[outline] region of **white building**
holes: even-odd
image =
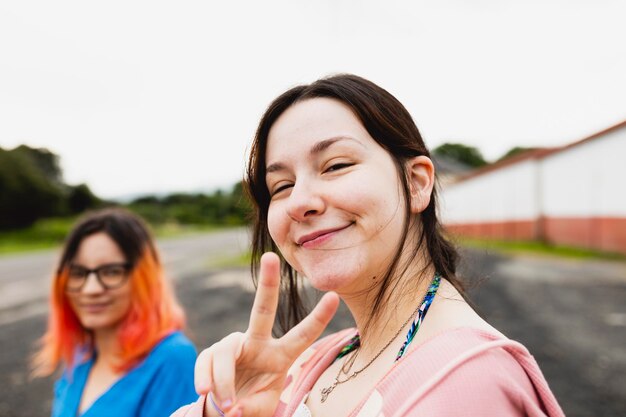
[[[448,229],[461,235],[512,240],[543,240],[550,243],[591,248],[608,251],[626,253],[626,121],[581,140],[560,148],[531,151],[476,171],[445,187],[442,191],[442,218]]]

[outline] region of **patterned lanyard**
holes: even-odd
[[[408,332],[405,340],[396,357],[395,361],[398,361],[405,353],[408,347],[413,340],[428,311],[438,289],[441,279],[441,275],[436,273],[418,310],[415,318]],[[346,346],[343,347],[335,359],[335,361],[345,356],[356,349],[360,346],[360,335],[357,333],[349,342]]]

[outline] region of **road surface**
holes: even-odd
[[[535,356],[566,414],[571,417],[626,415],[626,264],[617,262],[587,262],[531,257],[516,257],[490,254],[474,250],[466,252],[461,272],[472,283],[484,281],[470,292],[480,311],[489,321],[510,337],[523,342]],[[245,248],[247,235],[240,230],[160,242],[170,275],[175,276],[178,295],[188,312],[190,335],[199,347],[206,347],[232,331],[245,329],[254,292],[246,268],[215,268],[215,259],[233,257]],[[27,357],[45,326],[45,296],[48,286],[47,277],[54,261],[53,252],[0,259],[0,284],[2,288],[2,301],[0,305],[0,387],[0,416],[44,416],[49,414],[52,379],[29,380],[27,376]],[[330,331],[351,325],[344,309],[332,323]],[[5,288],[13,292],[6,298]]]

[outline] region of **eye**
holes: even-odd
[[[353,163],[341,162],[343,163],[335,163],[328,167],[324,172],[332,172],[340,170],[354,165]]]
[[[110,266],[106,266],[101,268],[100,272],[103,277],[110,278],[118,277],[124,275],[126,271],[126,267],[119,265],[112,265]]]
[[[72,279],[80,279],[84,278],[87,273],[85,268],[77,267],[71,267],[69,271],[69,278]]]
[[[272,189],[271,195],[272,197],[285,190],[294,186],[293,185],[292,183],[284,183],[280,185],[273,190]]]

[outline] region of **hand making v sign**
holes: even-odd
[[[272,416],[279,400],[289,368],[299,355],[309,347],[321,334],[336,312],[339,302],[338,296],[333,292],[326,293],[311,313],[302,321],[282,337],[278,339],[271,337],[279,298],[280,278],[280,267],[278,255],[266,252],[261,259],[259,283],[250,317],[249,327],[245,333],[232,333],[200,354],[197,361],[195,375],[196,390],[201,394],[212,393],[214,402],[228,417],[241,415],[256,416]],[[205,416],[215,416],[219,415],[209,398],[205,407]]]

